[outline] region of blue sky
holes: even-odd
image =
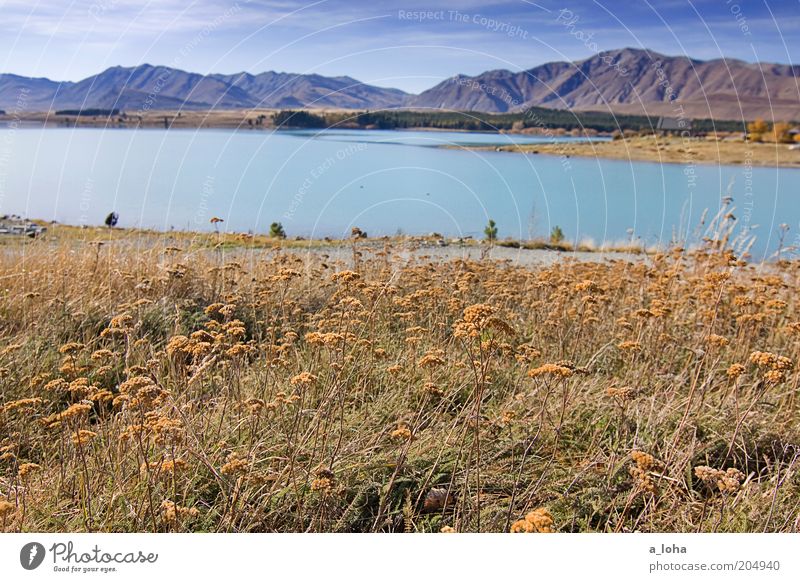
[[[271,70],[329,75],[349,75],[367,83],[418,92],[456,73],[476,74],[496,67],[520,70],[553,60],[574,60],[590,56],[595,48],[605,50],[630,46],[705,59],[724,57],[800,64],[800,0],[576,0],[452,1],[324,0],[305,2],[287,0],[0,0],[0,71],[61,80],[78,80],[114,65],[162,64],[203,73]]]

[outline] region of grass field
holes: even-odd
[[[800,528],[798,370],[800,345],[799,264],[749,265],[721,249],[651,255],[633,262],[561,260],[534,268],[487,260],[409,258],[391,243],[369,246],[359,241],[335,258],[324,247],[302,252],[264,241],[218,239],[150,233],[100,235],[63,236],[0,245],[0,523],[4,531],[550,532],[790,532]]]
[[[791,150],[786,144],[727,141],[712,139],[687,139],[652,135],[644,137],[630,137],[623,139],[601,142],[582,142],[547,144],[502,146],[499,150],[520,153],[586,157],[602,159],[614,159],[626,161],[645,161],[688,165],[705,164],[739,165],[757,167],[773,167],[800,168],[800,150]],[[470,149],[496,149],[475,147]]]

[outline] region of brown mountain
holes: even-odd
[[[100,73],[77,82],[59,82],[0,73],[0,109],[13,110],[22,101],[28,111],[40,111],[74,109],[166,110],[183,109],[232,109],[285,107],[338,108],[352,109],[394,107],[402,104],[408,95],[402,91],[367,85],[349,77],[335,77],[269,72],[253,75],[246,73],[227,75],[202,75],[162,66],[145,65],[134,67],[112,67]]]
[[[134,110],[141,109],[192,109],[301,108],[386,109],[402,107],[493,112],[521,111],[531,106],[677,117],[682,114],[690,118],[800,120],[800,66],[747,62],[729,59],[702,61],[684,57],[669,57],[647,50],[625,49],[603,52],[583,61],[547,63],[522,72],[495,69],[473,77],[457,75],[416,96],[399,90],[370,86],[351,78],[269,72],[253,75],[248,73],[202,75],[161,66],[114,67],[79,82],[61,82],[0,73],[0,108],[12,111],[23,103],[24,110],[39,111],[87,108]]]
[[[588,59],[574,62],[554,62],[516,73],[506,70],[494,70],[472,77],[460,75],[447,80],[407,101],[408,106],[454,110],[473,110],[491,112],[518,111],[530,106],[578,110],[611,111],[616,113],[660,115],[678,117],[682,110],[685,117],[727,119],[800,119],[800,66],[763,63],[751,63],[730,59],[703,61],[682,57],[670,57],[646,50],[622,49],[600,53]]]

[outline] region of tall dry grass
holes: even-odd
[[[797,263],[750,266],[721,251],[662,254],[636,261],[582,263],[566,259],[550,267],[526,268],[488,261],[409,259],[391,247],[353,249],[352,259],[335,261],[323,253],[261,249],[209,250],[151,235],[105,244],[45,240],[3,247],[0,267],[0,527],[6,531],[293,531],[305,532],[448,531],[797,531],[800,517],[798,374],[800,323]]]

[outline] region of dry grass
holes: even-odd
[[[102,245],[61,237],[0,248],[0,526],[6,531],[659,531],[798,531],[800,496],[798,432],[799,264],[750,267],[723,252],[661,254],[640,262],[582,263],[568,260],[535,270],[490,262],[404,260],[392,249],[354,251],[351,260],[336,263],[322,254],[243,246],[232,250],[192,247],[189,240],[143,235]]]
[[[744,165],[768,167],[783,167],[796,168],[800,167],[800,150],[790,150],[788,144],[758,143],[739,141],[718,141],[714,139],[688,139],[650,135],[646,137],[629,137],[624,139],[595,143],[582,142],[510,146],[501,146],[502,151],[551,155],[614,159],[626,161],[649,161],[658,163]],[[493,149],[476,147],[471,149]]]

